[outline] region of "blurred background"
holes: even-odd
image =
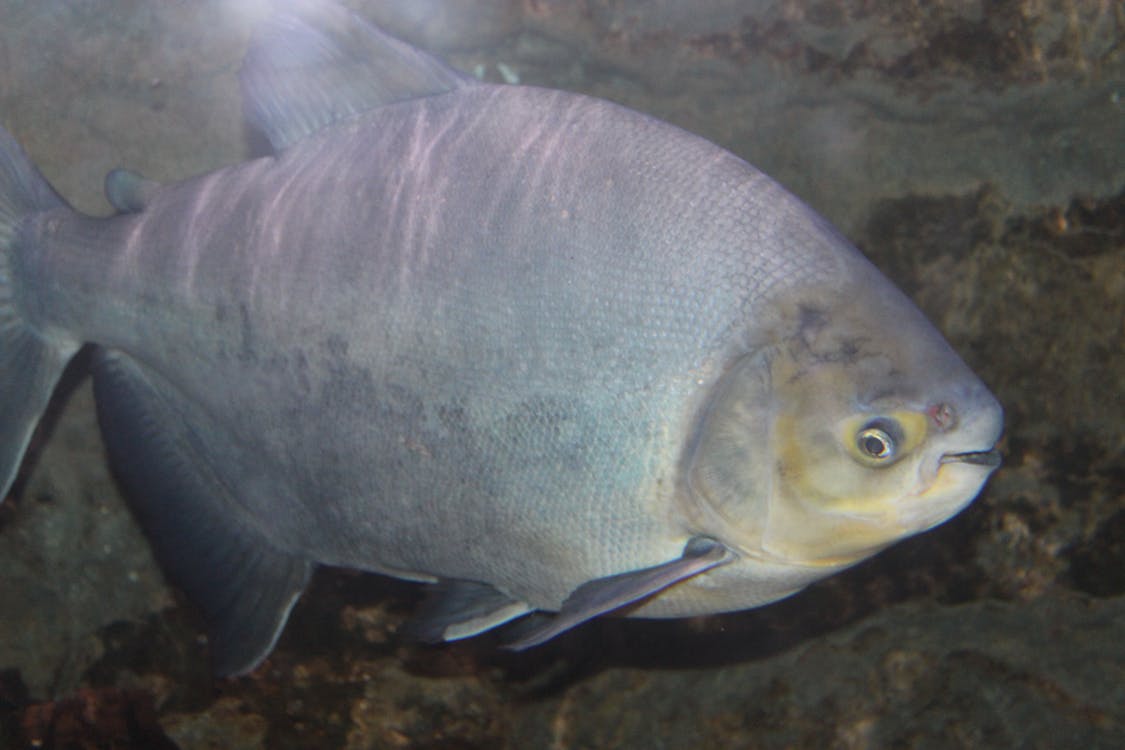
[[[598,621],[528,654],[498,653],[493,635],[440,649],[411,645],[394,634],[420,596],[415,586],[339,571],[321,571],[269,661],[250,677],[217,683],[210,679],[198,616],[165,584],[108,473],[81,362],[77,363],[15,494],[0,505],[0,747],[360,748],[1039,747],[1121,748],[1125,745],[1125,6],[1115,0],[962,0],[942,3],[850,0],[359,0],[347,4],[365,17],[485,80],[562,88],[611,99],[706,136],[765,170],[830,219],[919,304],[999,397],[1007,412],[1006,461],[976,503],[947,524],[776,606],[746,613],[676,622]],[[253,24],[269,12],[269,0],[0,0],[0,119],[65,198],[86,212],[107,214],[101,179],[119,165],[167,182],[260,155],[262,142],[243,123],[236,76]]]

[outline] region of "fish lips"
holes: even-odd
[[[995,469],[1001,465],[1002,461],[1002,456],[999,450],[995,448],[979,451],[969,451],[943,454],[939,461],[942,464],[953,463],[964,463],[983,466]]]

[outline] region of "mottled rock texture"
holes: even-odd
[[[80,361],[14,493],[0,507],[0,745],[152,747],[551,748],[752,747],[1125,747],[1125,345],[1125,10],[1116,2],[1057,0],[939,3],[850,0],[775,1],[571,0],[370,1],[351,5],[485,77],[590,92],[657,115],[726,145],[781,180],[838,225],[920,304],[994,390],[1008,410],[1007,461],[975,505],[946,525],[772,608],[716,618],[670,623],[598,622],[526,656],[497,653],[492,637],[439,650],[405,645],[393,632],[418,597],[412,586],[340,572],[321,573],[270,661],[250,678],[212,683],[195,614],[166,589],[105,468]],[[235,75],[252,24],[266,2],[151,3],[140,0],[0,0],[0,122],[23,143],[59,191],[84,211],[106,212],[100,184],[105,171],[123,165],[157,179],[174,179],[245,159],[262,146],[242,125]]]

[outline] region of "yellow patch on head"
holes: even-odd
[[[925,439],[926,416],[908,412],[892,412],[879,415],[852,415],[833,424],[814,415],[779,414],[774,425],[774,445],[777,456],[777,478],[762,546],[772,555],[809,565],[839,565],[858,559],[909,533],[899,520],[896,506],[913,491],[917,475],[902,464]],[[882,461],[864,453],[861,441],[874,422],[895,443]]]

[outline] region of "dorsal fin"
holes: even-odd
[[[354,115],[390,103],[443,93],[475,83],[475,79],[457,72],[435,58],[379,30],[346,9],[329,2],[292,0],[270,19],[255,35],[239,75],[249,121],[263,131],[277,151],[319,129]]]

